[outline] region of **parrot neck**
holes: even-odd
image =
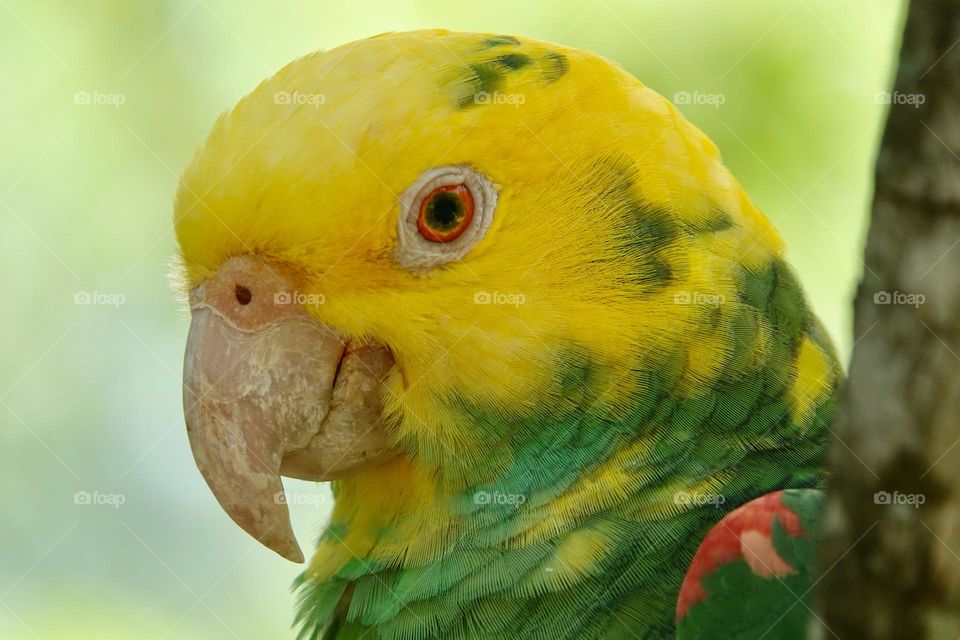
[[[784,454],[800,461],[803,454],[786,450],[752,456],[722,453],[731,442],[716,441],[704,452],[688,443],[669,454],[663,449],[664,433],[615,442],[607,459],[553,471],[540,479],[525,474],[522,482],[506,473],[484,486],[466,487],[448,481],[438,470],[401,457],[335,484],[336,506],[308,570],[301,577],[303,616],[346,624],[346,610],[361,632],[372,625],[382,637],[406,637],[411,627],[444,615],[484,621],[492,637],[536,637],[537,629],[619,623],[631,620],[636,608],[645,611],[645,630],[660,638],[673,633],[675,598],[689,561],[703,536],[728,510],[776,488],[817,485],[819,476],[815,461],[791,465],[791,472],[778,471]],[[521,463],[530,469],[555,465],[557,460],[576,460],[579,444],[572,439],[555,457],[542,454]],[[728,465],[705,461],[705,453],[728,456]],[[491,602],[501,602],[505,610],[490,612]]]

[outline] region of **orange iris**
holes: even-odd
[[[420,233],[427,241],[443,243],[455,240],[469,227],[474,215],[474,198],[465,184],[443,185],[435,189],[422,200],[417,220],[417,226]]]

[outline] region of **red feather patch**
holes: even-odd
[[[702,578],[715,570],[720,565],[740,559],[744,560],[755,574],[765,578],[772,578],[794,573],[794,568],[779,555],[774,548],[772,538],[773,524],[775,517],[787,534],[795,538],[805,537],[805,532],[798,515],[786,507],[782,501],[782,491],[777,491],[757,498],[741,506],[728,514],[713,527],[704,539],[693,558],[678,595],[677,620],[681,620],[691,607],[706,598],[708,594],[701,582]]]

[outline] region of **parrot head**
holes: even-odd
[[[315,581],[343,573],[356,557],[373,566],[414,566],[451,554],[464,537],[479,536],[490,545],[563,538],[588,518],[620,505],[622,518],[676,515],[691,507],[666,499],[679,487],[707,489],[754,482],[738,465],[754,451],[790,450],[796,464],[764,471],[773,483],[815,473],[821,411],[836,382],[836,365],[784,262],[782,240],[721,163],[715,146],[665,99],[599,56],[551,44],[506,36],[430,31],[382,35],[298,59],[264,82],[219,119],[182,176],[175,203],[175,228],[192,317],[184,369],[184,406],[190,441],[199,469],[226,512],[254,537],[290,560],[303,559],[290,527],[280,476],[335,481],[336,507],[309,574]],[[596,523],[588,539],[574,541],[593,559],[612,551],[617,534]],[[734,429],[764,402],[783,411],[789,424]],[[594,569],[571,561],[548,579],[563,584]],[[703,427],[724,401],[726,426]]]

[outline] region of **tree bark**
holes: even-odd
[[[876,166],[876,188],[865,254],[865,270],[855,298],[855,345],[848,378],[833,427],[834,437],[828,457],[830,472],[828,499],[821,532],[819,593],[820,617],[814,637],[866,639],[960,638],[960,156],[960,0],[915,0],[909,6],[895,86],[889,97],[890,110]]]

